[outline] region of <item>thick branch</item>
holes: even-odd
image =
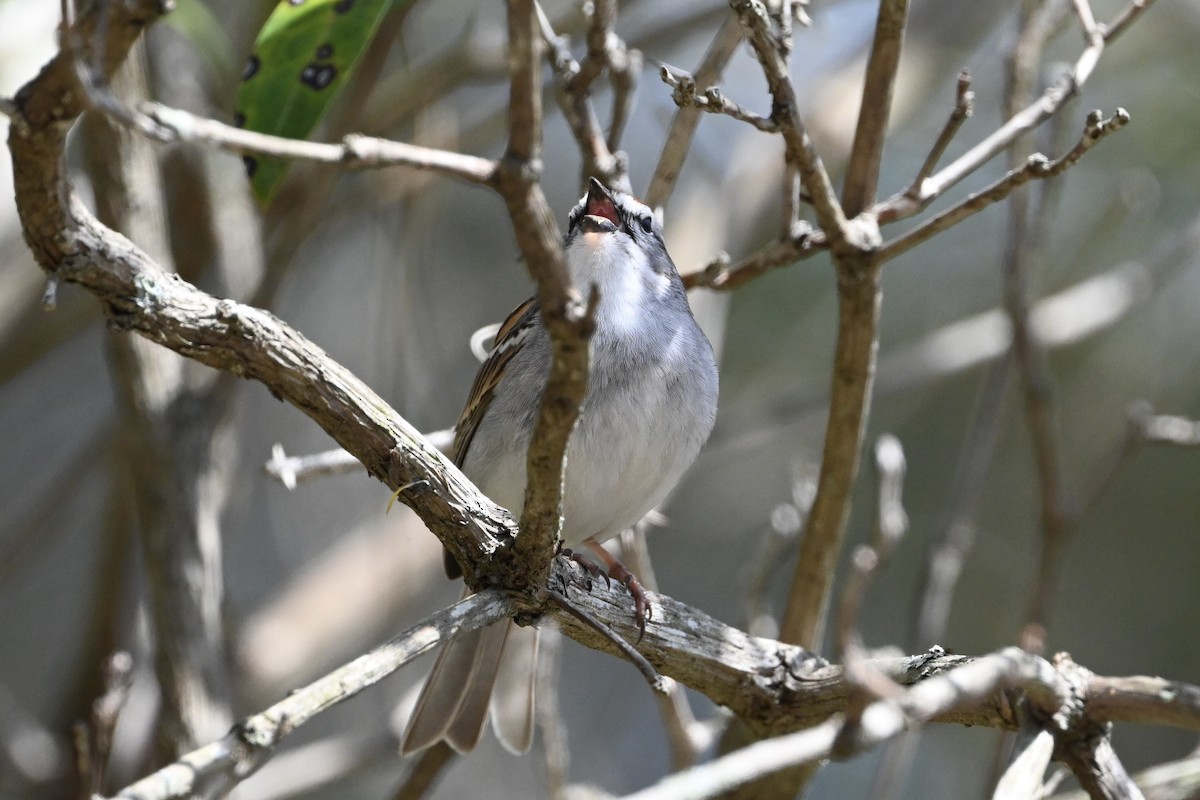
[[[27,241],[44,270],[55,279],[81,285],[97,297],[115,329],[135,331],[157,343],[207,365],[262,381],[272,393],[306,413],[391,488],[408,487],[401,495],[453,551],[460,564],[478,563],[512,535],[511,518],[486,498],[378,396],[306,338],[266,312],[228,300],[217,300],[173,275],[164,274],[138,247],[102,225],[71,195],[62,158],[68,125],[82,112],[84,100],[68,55],[59,53],[16,97],[21,112],[11,126],[9,144],[13,159],[17,204]],[[107,24],[106,68],[110,70],[160,9],[156,2],[105,5],[113,10]],[[89,42],[94,36],[98,12],[93,10],[79,20],[80,39]]]
[[[1143,678],[1098,678],[1082,670],[1083,683],[1071,686],[1061,673],[1062,666],[1011,648],[979,659],[935,653],[870,661],[870,667],[900,685],[914,687],[901,695],[873,704],[852,737],[841,736],[849,751],[860,750],[892,736],[909,724],[932,721],[1003,728],[1015,727],[1011,699],[1000,689],[1017,687],[1050,717],[1062,707],[1071,710],[1064,718],[1092,724],[1105,724],[1109,712],[1131,721],[1154,721],[1200,731],[1200,688],[1183,683],[1170,683],[1171,693]],[[816,742],[803,735],[787,739],[808,747],[779,755],[789,764],[805,753],[814,758],[827,756],[840,729],[841,717],[853,687],[841,667],[828,665],[801,648],[747,635],[665,595],[651,595],[656,614],[638,648],[656,668],[729,709],[766,735],[785,734],[819,725]],[[467,598],[242,723],[220,741],[197,750],[118,796],[145,800],[187,796],[203,787],[221,787],[235,773],[242,776],[258,768],[282,739],[317,714],[378,681],[458,631],[485,626],[514,612],[514,600],[494,591],[483,591]],[[638,634],[623,587],[597,584],[591,592],[572,591],[572,602],[614,633],[631,640]],[[567,635],[590,647],[616,655],[612,640],[558,607],[543,608]],[[1093,698],[1120,696],[1119,703],[1092,705]],[[571,570],[575,566],[559,558],[560,569]],[[694,775],[705,780],[709,774],[704,766]]]
[[[561,509],[566,448],[587,390],[592,317],[581,303],[564,264],[559,231],[538,182],[541,166],[541,41],[537,10],[533,0],[508,0],[510,91],[508,148],[497,175],[496,188],[504,198],[526,266],[538,285],[537,297],[542,318],[551,336],[553,359],[527,456],[527,482],[519,536],[515,550],[517,569],[529,571],[525,578],[530,586],[544,587],[562,523]]]

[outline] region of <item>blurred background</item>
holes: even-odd
[[[52,314],[42,309],[43,277],[24,245],[13,203],[0,202],[0,774],[0,797],[69,797],[77,791],[71,729],[102,692],[101,667],[116,649],[132,653],[133,685],[116,729],[106,791],[112,792],[155,765],[159,714],[148,581],[140,553],[119,346],[92,298],[64,285]],[[204,290],[266,305],[367,382],[420,430],[452,426],[477,367],[467,340],[532,292],[501,200],[487,190],[401,169],[349,174],[296,167],[265,215],[250,201],[237,156],[181,145],[155,149],[162,182],[147,187],[164,209],[163,259]],[[1088,488],[1124,441],[1129,406],[1144,399],[1159,413],[1200,418],[1200,211],[1199,2],[1158,3],[1106,52],[1087,87],[1027,147],[1058,155],[1076,140],[1087,110],[1127,107],[1133,120],[1053,184],[1035,187],[1041,237],[1031,263],[1030,294],[1060,299],[1044,313],[1063,475],[1072,492]],[[1013,644],[1023,623],[1039,555],[1038,480],[1015,373],[997,411],[982,489],[963,515],[973,540],[943,636],[922,642],[913,631],[926,556],[944,536],[960,490],[963,450],[998,381],[993,363],[1006,344],[999,308],[1008,208],[989,209],[886,266],[877,388],[867,440],[891,431],[907,452],[906,504],[912,530],[868,596],[860,622],[867,645],[919,652],[934,644],[969,655]],[[256,711],[456,599],[460,587],[443,580],[437,541],[402,507],[385,516],[388,490],[361,472],[316,479],[289,491],[263,471],[276,442],[292,455],[328,450],[333,442],[304,416],[252,382],[217,383],[221,420],[204,422],[217,444],[203,445],[223,592],[217,624],[234,720]],[[693,303],[721,355],[721,412],[711,441],[647,538],[660,590],[731,624],[769,636],[791,574],[795,521],[810,496],[820,454],[836,319],[833,271],[821,256],[766,275],[733,293],[693,292]],[[1154,674],[1200,684],[1200,452],[1151,445],[1134,453],[1081,515],[1064,558],[1046,645],[1105,675]],[[357,131],[496,158],[502,151],[505,90],[502,5],[422,2],[384,22],[383,36],[318,135]],[[914,1],[881,179],[881,197],[907,187],[950,111],[959,69],[973,74],[976,106],[943,164],[1000,124],[1006,52],[1015,31],[1017,4]],[[774,239],[782,223],[780,143],[731,119],[706,115],[665,215],[667,244],[681,272],[698,270],[722,250],[737,260]],[[392,797],[407,769],[394,744],[430,658],[322,716],[287,740],[273,761],[243,785],[239,797]],[[571,755],[566,777],[619,795],[652,783],[672,768],[662,723],[643,680],[631,666],[564,641],[558,698]],[[163,103],[230,120],[240,67],[272,3],[180,0],[178,12],[150,30],[144,61],[151,94]],[[675,108],[652,60],[693,71],[729,8],[718,0],[628,0],[616,31],[647,56],[624,141],[634,193],[645,192]],[[876,3],[815,0],[811,28],[797,29],[793,73],[807,123],[830,170],[839,175],[850,143]],[[985,792],[1000,738],[995,731],[932,726],[918,745],[912,775],[893,796],[938,798]],[[549,797],[557,786],[540,755],[508,757],[488,734],[477,752],[450,767],[430,797]],[[0,0],[0,92],[11,96],[56,51],[57,4]],[[561,223],[580,192],[580,155],[548,94],[544,187]],[[1118,726],[1114,744],[1130,770],[1186,755],[1196,737],[1167,729]],[[824,768],[810,790],[813,797],[867,797],[879,753]],[[725,95],[764,115],[770,104],[758,63],[741,47],[720,84]],[[80,126],[69,153],[79,192],[93,203],[107,163]],[[872,528],[874,478],[866,457],[848,540],[862,543]],[[1047,50],[1043,82],[1077,57],[1082,39],[1071,17]],[[546,12],[582,56],[582,17],[576,3],[551,2]],[[1003,173],[1002,156],[933,206],[935,212]],[[212,376],[187,370],[183,384],[209,392]],[[1096,0],[1096,17],[1110,20],[1124,5]],[[701,696],[691,697],[699,717],[717,713]]]

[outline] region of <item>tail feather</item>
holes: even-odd
[[[461,698],[453,719],[448,721],[443,737],[454,750],[461,754],[470,752],[478,743],[487,719],[489,703],[510,629],[514,627],[510,621],[495,624],[483,630],[476,648],[474,667],[461,693]]]
[[[401,742],[401,754],[409,755],[444,740],[459,754],[469,752],[477,745],[490,710],[496,735],[505,748],[516,755],[529,751],[533,736],[538,630],[531,627],[520,628],[509,621],[478,630],[460,633],[444,645],[422,690]]]
[[[491,703],[492,726],[498,740],[511,754],[522,755],[530,749],[534,733],[535,693],[537,678],[537,659],[540,630],[534,627],[520,627],[511,625],[507,645],[501,660]]]

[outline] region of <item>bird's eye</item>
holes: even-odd
[[[640,217],[639,221],[643,230],[647,233],[651,233],[652,229],[652,218],[649,216]]]

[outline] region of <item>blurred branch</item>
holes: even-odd
[[[294,490],[299,483],[325,476],[349,473],[362,470],[362,463],[346,450],[339,448],[302,456],[288,456],[280,443],[273,445],[271,458],[263,464],[263,470],[290,490]],[[424,434],[427,442],[448,457],[453,444],[454,429],[444,429]]]
[[[422,752],[415,758],[403,781],[392,796],[392,800],[418,800],[425,797],[445,768],[453,762],[458,755],[445,741],[440,741]],[[393,759],[399,743],[392,749]]]
[[[541,632],[538,657],[535,714],[540,737],[544,771],[548,796],[557,800],[567,800],[569,796],[570,759],[571,753],[568,743],[568,735],[559,704],[560,690],[560,665],[563,638],[559,632],[552,629],[546,629]]]
[[[1008,317],[1012,333],[1011,356],[1023,395],[1025,424],[1031,441],[1036,478],[1034,489],[1039,501],[1040,533],[1040,556],[1019,643],[1031,652],[1044,653],[1048,612],[1062,556],[1073,526],[1068,523],[1069,507],[1073,502],[1066,484],[1056,426],[1052,385],[1045,347],[1033,330],[1030,312],[1030,275],[1037,261],[1040,243],[1033,220],[1046,209],[1033,208],[1029,190],[1022,189],[1012,192],[1003,244],[1001,268],[1003,308]],[[1068,0],[1046,0],[1022,4],[1017,37],[1006,58],[1005,92],[1002,111],[1006,118],[1016,115],[1032,96],[1046,45],[1068,14]],[[1009,169],[1018,169],[1022,160],[1018,151],[1024,139],[1016,139],[1008,153]]]
[[[174,756],[225,730],[231,721],[230,686],[221,620],[224,592],[220,521],[228,490],[234,453],[232,395],[228,376],[199,380],[186,370],[193,366],[177,355],[137,337],[113,337],[107,340],[120,429],[121,467],[132,479],[118,488],[132,493],[148,586],[155,652],[155,673],[162,699],[162,722],[158,727],[159,742]],[[90,117],[83,142],[100,220],[144,246],[172,273],[159,162],[150,142],[102,116]],[[107,103],[127,105],[148,95],[144,38],[134,45],[129,58],[114,76]]]
[[[1011,117],[999,128],[949,165],[923,181],[918,194],[910,197],[908,190],[875,204],[871,210],[883,224],[914,215],[1008,147],[1015,141],[1056,113],[1066,100],[1076,95],[1087,81],[1106,44],[1121,32],[1152,4],[1154,0],[1134,0],[1109,27],[1101,29],[1102,35],[1090,41],[1071,69],[1059,80],[1047,88],[1040,97]]]
[[[908,0],[880,0],[874,35],[863,82],[863,91],[857,125],[844,180],[843,205],[848,216],[855,216],[875,201],[882,153],[907,20]]]
[[[476,630],[510,616],[514,611],[512,603],[497,591],[488,590],[473,594],[427,619],[377,648],[303,688],[292,692],[288,697],[238,724],[224,737],[184,755],[174,762],[120,791],[114,797],[129,800],[155,800],[224,794],[259,768],[274,752],[278,743],[320,713],[382,680],[397,669],[462,631]]]
[[[1146,260],[1123,263],[1038,300],[1032,309],[1031,320],[1039,339],[1048,347],[1063,347],[1086,339],[1112,327],[1124,319],[1193,262],[1193,255],[1200,246],[1200,219],[1199,215],[1185,228],[1158,248]],[[898,348],[881,362],[879,384],[880,392],[899,391],[940,377],[959,373],[1004,355],[1010,350],[1011,328],[1002,310],[996,308],[945,325],[913,343]]]
[[[1133,780],[1144,793],[1147,800],[1192,800],[1200,791],[1200,758],[1194,756],[1160,764],[1137,773]],[[1051,800],[1089,800],[1089,794],[1082,789],[1077,791],[1051,795]]]
[[[1022,699],[1016,707],[1020,723],[1011,757],[992,794],[992,800],[1027,800],[1041,796],[1042,779],[1054,753],[1055,742],[1052,733],[1040,724],[1030,711],[1029,703]]]
[[[1200,421],[1177,416],[1156,414],[1147,414],[1136,419],[1136,423],[1140,430],[1142,436],[1147,443],[1164,444],[1191,448],[1200,447]]]
[[[1059,176],[1073,165],[1101,139],[1128,124],[1129,114],[1120,107],[1112,116],[1105,119],[1100,111],[1094,110],[1087,116],[1083,133],[1075,146],[1057,159],[1052,160],[1039,153],[1031,154],[1022,166],[1012,170],[986,188],[971,194],[956,205],[932,217],[910,230],[884,243],[880,250],[882,260],[890,260],[963,221],[993,204],[1006,198],[1016,189],[1032,180],[1043,180]]]
[[[108,657],[102,669],[104,693],[93,701],[89,722],[76,722],[76,740],[81,782],[85,795],[89,797],[103,792],[111,754],[114,734],[119,716],[128,698],[133,678],[133,660],[129,653],[119,650]]]
[[[271,458],[263,464],[263,470],[289,490],[294,490],[299,483],[321,477],[357,472],[362,470],[363,466],[357,458],[346,450],[339,448],[303,456],[287,456],[281,444],[277,443],[273,446]],[[438,447],[444,454],[446,449]]]
[[[839,660],[849,664],[852,650],[862,660],[863,646],[858,629],[858,614],[870,584],[882,569],[908,529],[908,518],[903,506],[902,494],[906,463],[903,449],[899,440],[891,434],[884,434],[877,440],[875,448],[875,463],[879,483],[876,504],[876,518],[871,542],[856,549],[852,557],[852,570],[846,581],[838,611],[837,646]]]

